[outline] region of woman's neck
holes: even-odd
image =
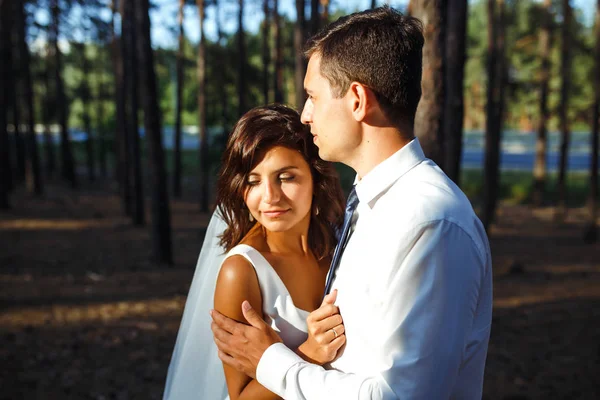
[[[269,230],[262,228],[265,235],[265,240],[270,252],[282,254],[301,254],[305,255],[310,253],[308,242],[308,234],[310,219],[310,213],[306,218],[301,221],[295,226],[288,230],[280,232],[269,231]]]

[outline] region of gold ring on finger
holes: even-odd
[[[337,339],[338,335],[338,334],[334,328],[331,328],[332,332],[333,330],[334,335],[334,339]]]

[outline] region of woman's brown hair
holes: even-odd
[[[265,152],[276,146],[282,146],[300,152],[310,167],[313,180],[313,200],[308,239],[310,248],[319,260],[331,255],[336,244],[335,231],[343,220],[343,196],[338,175],[331,163],[320,159],[308,127],[302,123],[297,112],[290,108],[282,105],[269,105],[252,109],[242,116],[235,126],[228,140],[222,160],[222,164],[217,183],[217,199],[218,209],[228,227],[221,236],[220,244],[228,251],[240,242],[255,224],[250,219],[249,211],[244,201],[247,188],[247,177]]]

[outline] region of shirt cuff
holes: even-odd
[[[269,390],[282,397],[285,389],[285,380],[288,370],[294,365],[302,362],[304,360],[282,343],[275,343],[268,348],[263,354],[257,367],[256,376],[258,382]]]

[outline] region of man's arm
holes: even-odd
[[[485,264],[475,244],[461,228],[447,221],[436,221],[418,227],[396,239],[402,243],[393,266],[380,266],[387,285],[381,289],[382,307],[370,311],[369,321],[376,321],[377,326],[365,326],[371,348],[362,350],[366,363],[376,362],[378,366],[366,376],[325,370],[321,367],[306,362],[280,344],[269,347],[260,360],[257,376],[259,382],[282,397],[290,399],[395,399],[419,399],[446,398],[450,395],[461,364],[467,337],[473,321]]]

